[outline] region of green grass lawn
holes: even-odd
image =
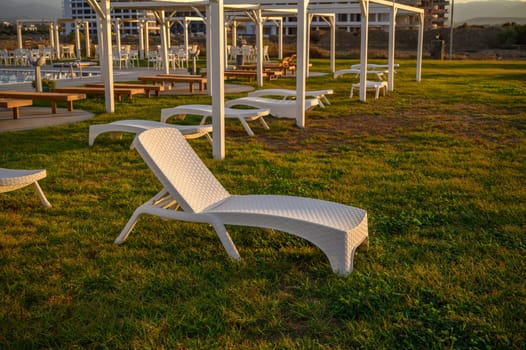
[[[330,76],[308,78],[307,89],[333,88],[332,105],[309,113],[305,129],[296,128],[294,121],[269,118],[270,131],[253,122],[254,138],[248,137],[237,120],[226,121],[226,160],[213,160],[210,144],[203,138],[189,141],[230,193],[287,194],[336,201],[368,210],[370,247],[357,249],[353,273],[346,278],[333,274],[325,256],[308,242],[284,233],[245,227],[228,227],[243,259],[237,262],[227,256],[213,230],[205,225],[167,221],[154,217],[142,217],[124,246],[112,244],[136,207],[160,190],[160,185],[136,152],[129,149],[132,134],[116,141],[107,134],[100,136],[93,147],[88,146],[88,125],[122,119],[159,119],[161,108],[187,103],[211,103],[208,96],[168,96],[117,103],[115,114],[104,114],[104,101],[101,97],[78,102],[76,108],[96,112],[95,118],[85,122],[22,132],[0,133],[0,166],[10,168],[46,168],[49,176],[40,183],[53,207],[43,208],[31,188],[0,194],[0,348],[219,349],[469,349],[520,349],[526,343],[526,235],[525,230],[526,208],[526,62],[494,61],[424,61],[422,82],[415,82],[415,61],[400,60],[394,91],[376,101],[370,93],[365,103],[349,96],[352,75],[335,80]],[[264,87],[295,87],[293,78],[266,82]],[[328,60],[313,60],[313,71],[329,71]],[[356,61],[338,60],[338,70]]]

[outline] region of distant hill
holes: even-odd
[[[478,1],[466,3],[455,3],[453,17],[455,26],[461,25],[465,23],[478,25],[489,24],[495,25],[512,21],[516,23],[522,24],[526,23],[526,2],[517,0],[491,0],[489,1]]]
[[[464,21],[461,23],[465,23],[469,25],[501,25],[505,23],[514,23],[522,25],[526,25],[526,17],[475,17],[477,18],[472,18]]]
[[[60,0],[45,0],[41,1],[27,0],[0,0],[1,2],[0,20],[8,20],[12,21],[18,19],[53,19],[62,17],[61,3]]]

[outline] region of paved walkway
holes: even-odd
[[[93,117],[92,113],[81,110],[76,110],[69,112],[65,109],[58,109],[57,114],[51,114],[50,107],[22,107],[20,110],[20,118],[16,120],[13,119],[11,109],[0,109],[0,132],[25,130],[86,120]],[[144,68],[131,68],[133,69],[114,70],[114,81],[136,81],[138,76],[145,75],[155,75],[160,73],[160,71]],[[84,84],[103,81],[99,75],[95,77],[90,77],[56,80],[57,87],[80,86]],[[173,89],[160,93],[163,95],[177,95],[206,94],[206,91],[201,92],[197,90],[190,94],[187,83],[176,84]],[[35,91],[30,82],[19,84],[0,84],[0,90]],[[225,84],[225,93],[238,93],[252,91],[252,87],[244,85],[232,84]],[[177,74],[185,74],[187,70],[182,70]],[[88,68],[83,71],[89,71]]]
[[[19,119],[13,119],[12,112],[11,110],[4,110],[0,109],[0,132],[27,130],[46,127],[50,126],[77,122],[86,120],[91,118],[95,115],[89,112],[81,110],[75,110],[70,113],[67,109],[57,108],[57,114],[51,114],[50,107],[24,107],[20,109],[21,115]]]

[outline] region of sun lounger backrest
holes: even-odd
[[[184,211],[199,212],[229,196],[225,188],[221,185],[184,138],[180,131],[174,128],[155,128],[141,133],[135,138],[133,145],[166,189],[181,206]],[[160,143],[159,140],[168,140]]]

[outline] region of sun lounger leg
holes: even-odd
[[[322,95],[320,98],[320,100],[322,100],[326,103],[324,104],[331,105],[330,101],[328,99],[325,95]]]
[[[120,244],[124,243],[129,235],[133,229],[139,217],[143,212],[142,211],[143,206],[140,206],[140,207],[136,209],[132,216],[129,220],[124,228],[121,232],[119,236],[115,239],[114,243],[116,244]]]
[[[244,118],[240,117],[242,118],[238,118],[240,121],[243,127],[249,136],[254,136],[254,134],[253,132]]]
[[[222,223],[217,222],[215,223],[211,223],[214,228],[228,255],[234,259],[239,260],[240,256],[238,251],[233,242],[225,227]]]
[[[41,202],[44,206],[49,208],[50,207],[52,206],[47,199],[41,188],[38,183],[39,182],[35,182],[33,183],[38,196]]]
[[[260,116],[259,120],[261,124],[266,130],[270,130],[270,129],[268,125],[262,116],[261,118]]]

